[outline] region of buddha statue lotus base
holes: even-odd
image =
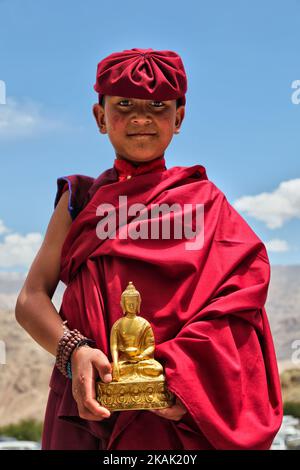
[[[167,389],[165,380],[159,378],[149,380],[146,378],[143,380],[139,379],[138,381],[113,381],[109,383],[104,383],[101,381],[96,381],[96,387],[97,401],[103,406],[112,411],[139,410],[159,409],[166,408],[175,404],[175,396]]]

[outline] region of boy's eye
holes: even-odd
[[[164,103],[161,101],[154,101],[151,103],[155,103],[158,104],[156,103],[163,105],[161,106],[157,106],[160,107],[164,106]]]
[[[121,103],[129,103],[129,100],[123,100],[118,103],[121,105]]]

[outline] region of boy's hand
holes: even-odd
[[[107,383],[112,380],[110,363],[107,357],[101,350],[92,348],[88,346],[83,346],[73,352],[71,357],[72,373],[72,393],[78,407],[79,416],[85,420],[101,421],[106,418],[110,417],[110,411],[106,408],[101,406],[96,399],[95,381],[98,375],[97,370],[102,381]]]
[[[155,414],[164,418],[176,421],[179,421],[184,415],[188,410],[186,408],[181,401],[177,398],[176,397],[176,401],[174,405],[170,407],[158,410],[148,410]]]

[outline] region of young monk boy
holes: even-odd
[[[51,378],[42,441],[42,449],[268,449],[281,424],[282,405],[276,357],[265,308],[270,272],[269,261],[264,244],[228,202],[225,196],[208,178],[202,165],[166,167],[165,152],[174,135],[179,133],[185,114],[187,79],[181,58],[174,52],[149,49],[131,49],[109,55],[98,64],[95,89],[99,94],[99,102],[92,109],[101,134],[107,134],[115,152],[114,165],[96,178],[82,175],[59,177],[54,210],[42,245],[30,269],[16,305],[16,319],[39,344],[57,358]],[[130,280],[142,296],[141,314],[152,326],[156,342],[155,359],[163,366],[168,388],[177,397],[174,405],[162,410],[109,411],[96,401],[95,382],[98,377],[108,384],[112,379],[109,339],[112,326],[121,316],[120,297]],[[137,236],[138,231],[145,233],[155,219],[150,210],[156,203],[168,208],[176,204],[182,212],[180,219],[170,211],[174,226],[170,236]],[[185,208],[191,216],[189,227],[196,234],[194,239],[177,235],[178,222],[185,216]],[[67,285],[59,313],[50,301],[60,279]],[[140,227],[131,224],[139,214],[137,207],[147,209],[139,220]],[[105,224],[116,224],[105,238]],[[199,231],[198,208],[203,227]]]

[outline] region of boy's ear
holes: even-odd
[[[178,134],[180,132],[180,128],[184,118],[185,114],[185,106],[183,105],[179,107],[178,107],[176,111],[175,128],[174,133]]]
[[[102,133],[106,133],[105,115],[103,106],[98,103],[93,105],[93,114],[100,132]]]

